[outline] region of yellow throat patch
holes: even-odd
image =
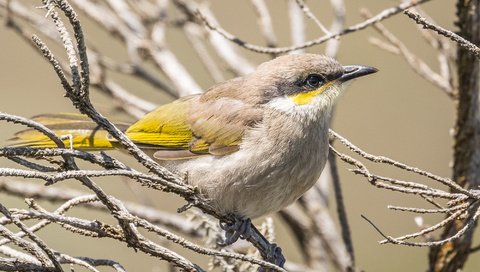
[[[317,89],[309,92],[304,92],[288,96],[295,104],[299,105],[303,105],[310,104],[315,97],[316,96],[322,93],[334,83],[335,82],[328,82]]]

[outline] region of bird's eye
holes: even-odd
[[[315,88],[322,84],[323,82],[323,77],[317,74],[309,74],[304,83],[310,87]]]

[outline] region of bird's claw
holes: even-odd
[[[221,221],[220,226],[225,232],[225,238],[223,242],[219,243],[222,246],[227,246],[232,244],[236,242],[240,237],[244,239],[248,239],[249,236],[250,238],[251,232],[251,220],[248,218],[245,219],[241,218],[235,217],[235,222],[232,224],[230,224],[222,222]]]
[[[278,266],[283,268],[286,260],[282,253],[282,249],[275,244],[276,243],[271,243],[268,248],[266,253],[265,260]],[[261,267],[259,267],[257,271],[260,272],[266,272],[265,268]]]
[[[282,267],[284,266],[286,260],[282,253],[282,249],[275,244],[275,243],[271,243],[268,249],[267,256],[267,260],[272,263],[276,264],[277,266]]]
[[[222,246],[227,246],[232,244],[236,242],[239,238],[248,239],[251,235],[252,230],[251,225],[251,220],[248,218],[243,218],[235,217],[235,223],[231,224],[223,222],[220,222],[220,226],[225,232],[225,236],[224,241],[219,243]],[[286,261],[282,253],[282,249],[274,243],[270,243],[268,247],[266,253],[265,260],[278,266],[283,267]],[[265,271],[261,266],[257,271],[261,272]]]

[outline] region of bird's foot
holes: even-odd
[[[271,262],[280,267],[283,267],[285,263],[286,260],[282,253],[282,249],[275,244],[276,243],[271,243],[268,249],[267,254],[267,261]]]
[[[282,249],[275,244],[276,243],[270,243],[266,253],[265,260],[278,266],[283,268],[286,260],[282,253]],[[270,271],[262,267],[259,267],[257,271],[259,272],[263,272]]]
[[[248,218],[243,218],[235,217],[235,222],[232,224],[222,222],[221,221],[220,226],[225,232],[225,237],[224,241],[219,245],[224,246],[230,245],[236,242],[240,237],[244,239],[248,239],[248,238],[251,234],[251,220]]]
[[[234,223],[229,224],[221,221],[220,226],[225,232],[225,237],[223,242],[219,243],[222,246],[227,246],[232,244],[236,242],[239,238],[248,239],[252,234],[251,221],[249,218],[245,218],[235,217]],[[276,265],[280,267],[284,266],[286,260],[282,253],[282,249],[274,243],[269,243],[268,247],[264,256],[265,260]],[[262,267],[257,271],[265,271]]]

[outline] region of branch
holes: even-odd
[[[244,48],[257,53],[272,54],[280,54],[310,47],[323,43],[331,39],[335,38],[367,28],[369,26],[386,19],[403,11],[414,6],[430,1],[428,0],[412,0],[414,1],[405,2],[397,6],[383,10],[375,16],[365,21],[349,27],[338,32],[323,36],[317,39],[311,40],[299,45],[287,47],[280,47],[272,48],[255,45],[242,40],[212,22],[198,9],[196,13],[198,18],[203,21],[208,28],[224,37],[226,39]]]
[[[403,43],[381,23],[376,23],[373,27],[384,37],[388,40],[388,43],[384,43],[374,40],[374,44],[378,45],[380,48],[385,50],[389,52],[401,55],[412,69],[415,72],[431,83],[443,90],[449,97],[454,98],[454,89],[451,83],[450,79],[448,75],[443,76],[435,72],[420,58],[410,51],[404,43]],[[362,9],[361,13],[365,17],[371,17],[370,12],[366,9]]]
[[[401,169],[410,172],[427,177],[432,180],[449,187],[452,191],[456,191],[459,193],[451,193],[436,189],[420,183],[404,181],[392,178],[379,176],[370,172],[363,163],[345,154],[339,152],[331,146],[330,149],[343,161],[356,167],[352,172],[362,175],[373,185],[377,187],[407,194],[419,195],[439,207],[439,209],[431,210],[412,208],[395,207],[389,206],[390,209],[402,211],[407,211],[419,213],[444,213],[450,216],[433,226],[414,233],[409,234],[396,238],[384,235],[369,219],[369,221],[385,239],[382,243],[390,243],[411,246],[434,246],[443,245],[459,238],[465,233],[473,228],[480,213],[480,191],[471,189],[469,190],[462,188],[452,181],[448,179],[440,177],[428,172],[396,161],[386,157],[372,155],[362,150],[351,143],[343,137],[330,130],[331,137],[337,139],[350,150],[359,155],[363,158],[374,163],[387,164]],[[450,236],[436,241],[422,242],[413,242],[405,241],[414,238],[427,235],[454,222],[463,217],[470,218],[464,227],[456,231]],[[447,204],[450,208],[442,208],[432,200],[424,197],[443,198],[451,200]]]
[[[480,48],[474,44],[458,35],[454,33],[439,26],[433,24],[429,22],[423,17],[419,14],[405,9],[404,13],[418,24],[422,25],[424,28],[432,30],[436,32],[440,35],[448,38],[475,55],[478,58],[480,58]]]
[[[0,179],[0,191],[7,194],[23,198],[35,198],[39,200],[45,200],[54,203],[67,203],[71,200],[80,197],[87,197],[84,192],[79,191],[67,188],[63,188],[47,187],[33,183],[20,182],[14,180]],[[203,234],[203,231],[190,221],[184,217],[155,209],[148,206],[141,205],[133,202],[123,201],[126,208],[131,214],[147,220],[153,224],[161,225],[191,236],[199,239]],[[105,206],[97,202],[89,202],[91,201],[82,204],[87,208],[91,208],[105,212],[108,211]]]

